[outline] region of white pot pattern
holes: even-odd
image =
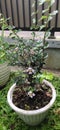
[[[0,64],[0,86],[1,86],[5,85],[9,78],[10,73],[10,69],[7,62],[6,62],[2,64]]]

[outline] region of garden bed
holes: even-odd
[[[15,115],[15,112],[11,109],[10,108],[8,105],[7,100],[7,93],[10,87],[14,82],[15,73],[11,73],[11,74],[10,78],[8,82],[3,89],[0,90],[0,130],[49,130],[47,129],[52,130],[60,130],[60,78],[54,76],[52,81],[51,81],[55,87],[56,88],[57,96],[54,106],[53,106],[51,110],[50,108],[48,115],[44,121],[39,125],[38,126],[34,126],[34,127],[26,125],[19,117],[19,115],[18,117],[16,113]]]

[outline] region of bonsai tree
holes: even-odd
[[[11,55],[10,60],[12,65],[16,65],[24,67],[28,70],[28,68],[34,69],[34,73],[35,71],[34,75],[35,74],[41,72],[41,70],[44,64],[45,64],[45,60],[47,57],[47,53],[45,51],[48,46],[47,40],[46,40],[50,35],[50,28],[48,28],[48,26],[49,22],[54,18],[52,17],[58,13],[58,11],[57,10],[50,13],[49,12],[50,9],[53,4],[54,4],[55,0],[38,0],[38,5],[40,6],[45,3],[49,4],[48,5],[47,8],[42,11],[42,15],[40,19],[37,21],[41,21],[44,20],[44,24],[40,26],[36,25],[35,25],[31,28],[37,29],[35,28],[39,28],[39,32],[40,31],[43,29],[45,30],[44,35],[42,40],[35,40],[35,32],[32,32],[32,39],[26,40],[22,38],[21,39],[17,33],[18,31],[11,28],[10,28],[12,32],[10,34],[11,38],[15,38],[15,40],[16,40],[18,44],[13,45],[11,46],[11,50],[9,51],[9,55]],[[32,13],[32,16],[36,14],[38,14],[39,9],[38,11],[37,9],[37,11]],[[32,19],[33,23],[36,23],[36,19],[34,19],[36,18]],[[33,9],[35,6],[35,1],[32,6]],[[48,15],[44,15],[44,14],[48,12]]]
[[[12,33],[9,35],[14,38],[16,38],[15,39],[17,43],[14,45],[12,45],[9,52],[11,56],[10,58],[11,64],[15,65],[22,66],[22,70],[21,68],[20,71],[19,76],[18,76],[15,84],[11,86],[11,87],[8,93],[8,97],[7,95],[9,105],[19,114],[20,114],[21,119],[22,119],[28,124],[32,125],[36,125],[40,123],[44,118],[46,114],[48,109],[51,107],[55,100],[56,96],[55,90],[53,86],[47,81],[46,80],[42,81],[44,77],[45,79],[46,77],[45,75],[45,77],[41,74],[41,70],[43,66],[44,63],[45,65],[45,60],[47,56],[46,52],[45,54],[45,50],[47,47],[47,43],[46,39],[47,39],[49,35],[48,35],[49,30],[46,30],[47,27],[49,22],[53,17],[53,15],[56,15],[57,11],[52,11],[54,12],[48,13],[48,16],[43,14],[44,13],[48,11],[49,12],[49,8],[51,7],[54,2],[54,0],[39,0],[38,3],[40,5],[41,5],[46,2],[48,3],[47,9],[43,10],[42,12],[42,17],[38,20],[44,20],[44,25],[39,26],[39,31],[44,28],[45,28],[45,31],[44,36],[42,40],[35,40],[35,32],[32,32],[32,39],[26,40],[22,38],[19,37],[16,30],[12,30]],[[32,16],[33,15],[36,13],[38,13],[38,10],[37,12],[33,12]],[[33,22],[35,22],[35,19],[33,19]],[[36,27],[37,26],[33,27],[36,28]],[[33,5],[34,6],[35,2]],[[28,113],[27,111],[28,109]],[[41,118],[40,116],[41,114]]]
[[[17,40],[15,41],[19,41],[15,45],[11,46],[11,50],[9,51],[11,56],[10,59],[11,60],[13,65],[23,66],[22,67],[22,71],[17,79],[16,85],[19,86],[20,86],[20,90],[23,95],[25,94],[25,96],[24,97],[28,95],[32,100],[31,102],[33,102],[33,100],[37,94],[37,93],[41,92],[42,94],[44,89],[44,93],[46,88],[47,91],[47,87],[43,85],[41,85],[41,80],[42,80],[44,76],[41,76],[41,70],[43,66],[44,63],[45,65],[45,60],[47,56],[46,51],[45,53],[45,49],[46,49],[48,44],[47,43],[46,39],[48,38],[49,34],[49,30],[46,30],[47,27],[49,22],[53,17],[53,15],[56,15],[57,11],[54,11],[50,13],[49,12],[47,17],[47,15],[43,15],[45,13],[48,11],[48,13],[51,6],[52,6],[55,1],[53,0],[39,0],[38,3],[40,5],[41,5],[46,2],[47,3],[48,3],[47,9],[46,9],[42,11],[42,16],[39,20],[39,21],[44,20],[44,25],[42,25],[38,27],[39,29],[40,30],[44,28],[45,28],[44,36],[42,40],[35,40],[35,32],[32,32],[32,39],[27,40],[23,40],[25,39],[19,37],[16,30],[12,30],[12,33],[9,35]],[[49,94],[49,92],[45,93],[47,95],[44,95],[49,97],[48,103],[51,97],[51,90]],[[23,108],[26,109],[31,109],[32,108],[29,108],[30,106],[25,104],[25,107],[23,104]],[[47,103],[46,101],[42,101],[44,102],[42,106],[47,105],[44,103]],[[38,9],[37,12],[34,12],[31,14],[33,15],[37,13],[38,13]],[[34,22],[36,22],[34,18],[33,21]],[[34,2],[33,6],[34,8],[34,4],[35,4]],[[33,27],[36,28],[36,27],[37,26]],[[38,109],[40,106],[37,108]],[[33,107],[32,110],[33,109],[34,109]]]

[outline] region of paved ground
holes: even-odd
[[[21,31],[17,34],[21,37],[26,38],[31,38],[32,37],[31,33],[33,32],[31,31]],[[39,39],[43,37],[44,34],[43,30],[42,32],[35,31],[36,33],[36,38]],[[55,32],[55,37],[59,39],[60,39],[60,32]],[[10,33],[10,31],[5,31],[4,36],[7,37]],[[0,31],[0,36],[1,34],[1,29]]]

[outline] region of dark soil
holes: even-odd
[[[27,92],[26,89],[28,87],[21,85],[23,86],[17,86],[14,91],[13,94],[13,102],[15,105],[16,106],[19,108],[27,110],[35,110],[39,109],[43,107],[49,103],[52,97],[51,87],[50,89],[50,87],[45,85],[46,84],[40,84],[42,85],[36,84],[38,85],[34,86],[35,88],[36,89],[32,92],[36,95],[31,98],[28,94],[28,90]]]

